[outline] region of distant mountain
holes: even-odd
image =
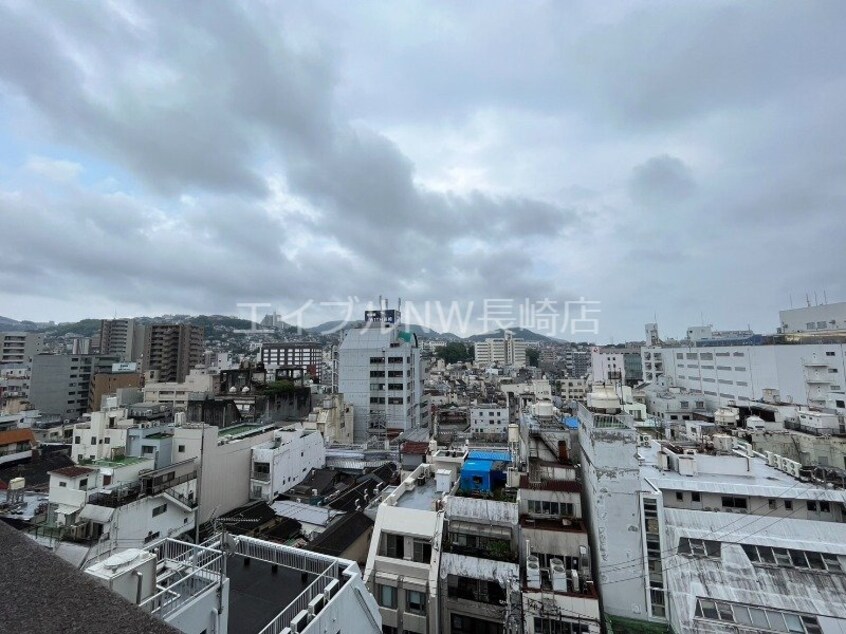
[[[34,331],[39,329],[42,325],[28,320],[20,321],[0,316],[0,331]]]
[[[528,329],[519,327],[504,329],[499,329],[488,333],[473,335],[467,338],[470,341],[476,342],[483,341],[488,338],[502,338],[506,331],[511,332],[515,338],[522,339],[526,341],[546,343],[562,343],[563,340],[546,336],[532,331]]]

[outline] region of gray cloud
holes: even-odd
[[[559,3],[480,5],[310,3],[306,5],[205,4],[186,15],[178,4],[49,5],[14,2],[0,6],[0,145],[22,150],[0,154],[0,224],[10,240],[0,272],[0,314],[42,319],[80,317],[92,310],[233,312],[235,302],[256,300],[295,306],[304,302],[391,294],[419,300],[589,296],[605,306],[602,339],[636,337],[655,311],[666,316],[663,330],[679,331],[703,312],[733,325],[751,287],[763,294],[741,320],[767,330],[793,288],[827,287],[830,298],[844,294],[838,216],[845,200],[842,111],[846,103],[842,3],[661,3],[613,8],[588,2],[566,7]],[[789,267],[773,245],[790,245]]]

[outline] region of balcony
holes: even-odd
[[[453,534],[445,544],[445,550],[450,553],[460,555],[469,556],[481,559],[516,563],[519,559],[517,551],[513,550],[509,541],[503,540],[490,540],[485,543],[475,546],[452,541],[455,536]]]
[[[251,480],[265,483],[269,483],[271,480],[271,476],[269,472],[262,472],[252,471],[250,476]]]

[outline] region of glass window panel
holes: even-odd
[[[783,614],[789,632],[794,633],[804,633],[804,627],[801,620],[799,616],[794,614]]]
[[[718,618],[718,613],[714,601],[703,599],[701,602],[702,611],[705,618],[716,619]]]
[[[769,629],[769,623],[765,611],[761,609],[757,608],[749,608],[749,609],[753,624],[757,627],[764,629]]]

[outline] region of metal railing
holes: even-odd
[[[302,611],[308,609],[309,605],[313,599],[323,594],[330,582],[335,579],[327,568],[326,573],[319,576],[269,623],[261,630],[259,634],[281,634],[281,632],[290,626],[292,620]]]
[[[158,592],[140,604],[142,608],[164,620],[199,594],[214,586],[222,584],[223,578],[223,557],[222,552],[170,539],[165,539],[148,550],[157,556],[159,564],[164,563],[165,568],[157,580],[162,580],[171,569],[176,574],[185,574],[169,585],[157,584]]]

